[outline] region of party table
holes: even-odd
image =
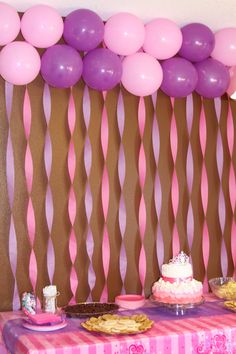
[[[196,353],[211,354],[215,353],[226,354],[236,354],[236,313],[224,308],[222,302],[211,296],[207,296],[205,303],[193,309],[189,309],[182,315],[176,315],[172,310],[157,306],[148,301],[145,306],[136,310],[120,311],[119,315],[145,314],[154,321],[153,327],[146,332],[133,335],[108,335],[89,332],[82,328],[80,323],[86,319],[72,318],[67,318],[67,327],[53,332],[38,332],[23,328],[24,315],[20,312],[4,312],[0,313],[0,327],[2,335],[2,340],[0,343],[0,353],[5,354],[5,353],[56,354],[141,354],[173,354]]]

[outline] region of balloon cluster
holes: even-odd
[[[226,92],[230,94],[236,90],[236,28],[226,28],[214,33],[206,25],[199,23],[191,23],[180,28],[173,21],[162,18],[155,19],[145,25],[138,17],[129,13],[119,13],[110,17],[105,24],[95,12],[87,9],[77,9],[66,16],[64,21],[55,9],[46,5],[37,5],[28,9],[20,19],[16,10],[7,4],[0,2],[0,44],[3,48],[0,53],[0,75],[7,81],[16,85],[23,85],[32,82],[40,72],[44,80],[53,87],[62,88],[70,87],[77,83],[81,77],[89,87],[98,90],[110,90],[121,82],[128,91],[137,96],[146,96],[152,94],[159,88],[168,95],[174,97],[184,97],[195,91],[205,97],[211,98],[220,96]],[[24,41],[15,40],[21,30]],[[41,58],[37,48],[44,48]]]

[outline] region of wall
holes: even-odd
[[[96,12],[105,20],[115,13],[126,11],[135,14],[141,18],[146,22],[156,17],[165,17],[175,21],[181,26],[188,23],[199,22],[206,24],[213,30],[215,30],[231,26],[236,27],[236,21],[235,17],[236,9],[236,2],[233,0],[191,0],[191,6],[189,0],[180,0],[176,2],[169,0],[162,1],[160,0],[148,0],[148,2],[141,0],[121,0],[117,1],[103,0],[98,1],[94,0],[87,1],[83,0],[41,0],[40,3],[50,5],[57,9],[64,16],[75,9],[80,8],[88,8],[93,10]],[[39,3],[37,0],[8,0],[7,3],[13,5],[18,11],[25,12],[29,7]]]
[[[235,236],[235,209],[236,205],[235,184],[236,158],[235,129],[236,103],[226,96],[213,100],[203,99],[195,93],[186,99],[171,100],[160,91],[144,100],[129,93],[119,86],[106,94],[88,89],[81,80],[71,91],[49,88],[39,75],[31,85],[14,87],[0,79],[0,265],[3,270],[0,274],[0,310],[18,309],[23,291],[33,291],[42,300],[42,288],[51,283],[56,284],[61,294],[58,301],[60,307],[71,301],[112,300],[120,292],[150,294],[152,283],[159,277],[162,263],[168,261],[178,250],[183,250],[190,255],[196,278],[203,281],[205,290],[209,290],[207,280],[214,276],[235,274],[236,259]]]
[[[113,301],[115,296],[121,292],[150,294],[152,284],[160,275],[161,263],[168,261],[180,248],[189,254],[194,268],[194,276],[204,282],[204,288],[208,289],[207,279],[223,274],[233,275],[236,263],[235,250],[235,181],[236,161],[235,128],[236,104],[225,96],[215,100],[203,100],[196,94],[185,99],[171,100],[160,91],[152,97],[140,99],[117,87],[106,95],[86,88],[82,81],[71,90],[49,89],[39,77],[27,87],[21,86],[13,87],[0,79],[0,174],[0,226],[0,263],[2,271],[0,275],[0,299],[1,309],[18,308],[22,291],[34,291],[41,300],[42,288],[50,283],[56,284],[61,294],[58,302],[61,307],[70,301],[103,300]]]

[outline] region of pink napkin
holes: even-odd
[[[61,322],[61,320],[62,320],[60,315],[58,315],[51,313],[39,313],[32,315],[33,314],[28,314],[28,317],[32,323],[39,325],[45,324],[48,323],[52,323]]]

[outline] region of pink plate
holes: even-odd
[[[115,301],[120,307],[128,309],[136,309],[143,306],[145,303],[145,297],[141,295],[129,294],[125,294],[127,295],[120,295],[116,296]]]
[[[55,331],[63,328],[67,326],[67,322],[65,320],[60,323],[58,323],[50,325],[35,325],[27,322],[23,322],[22,326],[30,330],[37,331]]]

